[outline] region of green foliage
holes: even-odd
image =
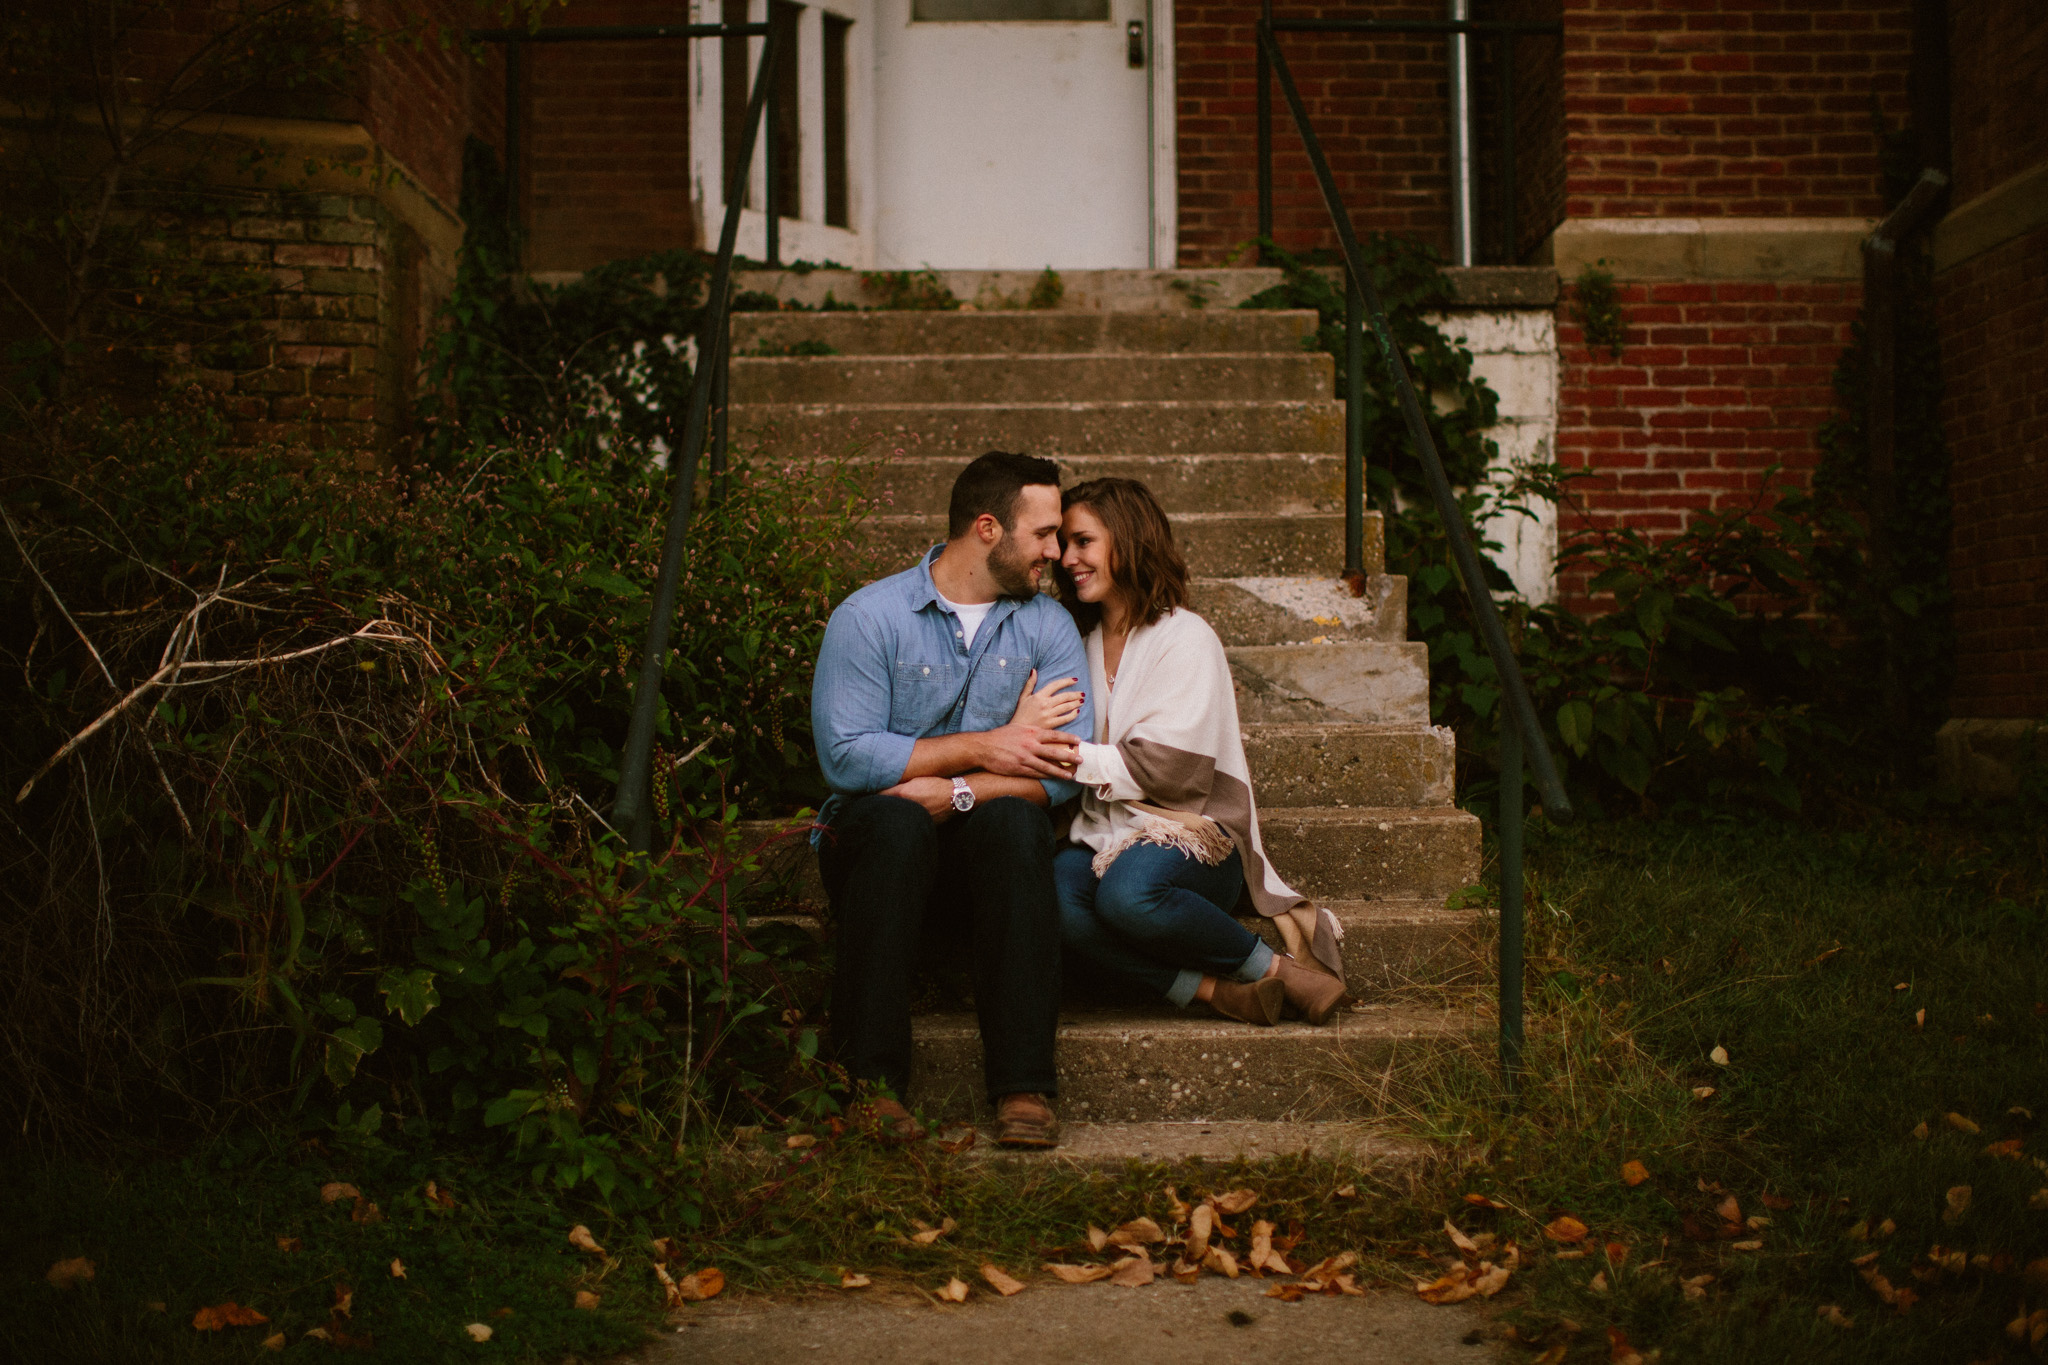
[[[1025,307],[1030,310],[1052,310],[1058,308],[1064,298],[1066,290],[1065,282],[1059,273],[1047,266],[1034,283],[1025,301]]]
[[[1589,350],[1598,347],[1607,349],[1611,358],[1618,360],[1624,352],[1627,322],[1613,275],[1602,267],[1605,261],[1584,266],[1573,283],[1573,310],[1583,329],[1585,342]]]
[[[734,826],[738,811],[791,812],[823,795],[808,759],[808,674],[863,501],[835,467],[806,462],[803,479],[737,462],[727,496],[694,522],[660,724],[657,808],[670,837],[648,885],[631,895],[604,824],[668,502],[665,481],[615,429],[569,449],[532,444],[469,448],[408,475],[223,450],[219,425],[200,409],[122,425],[77,421],[62,435],[62,477],[10,493],[20,546],[4,581],[9,659],[4,759],[12,790],[116,698],[156,674],[143,702],[55,767],[6,833],[10,856],[53,871],[9,886],[9,951],[34,951],[46,970],[11,981],[7,1008],[15,1119],[65,1134],[143,1122],[212,1126],[242,1107],[283,1104],[346,1139],[500,1135],[540,1179],[626,1202],[653,1197],[665,1175],[657,1156],[707,1104],[791,1114],[821,1104],[806,1013],[806,943],[749,928],[747,897],[765,892],[759,856]]]
[[[961,307],[961,302],[930,267],[919,270],[863,271],[860,277],[864,291],[878,300],[874,306],[877,310],[900,311],[952,311]]]

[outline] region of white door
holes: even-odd
[[[1148,26],[1132,34],[1129,24],[1147,25],[1148,0],[878,0],[874,8],[875,82],[876,261],[881,268],[1141,268],[1149,265],[1153,239],[1149,111],[1156,46]],[[1134,39],[1144,60],[1134,67],[1129,57]]]

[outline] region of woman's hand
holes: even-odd
[[[1078,679],[1071,677],[1050,682],[1042,690],[1035,690],[1038,676],[1037,670],[1032,669],[1011,720],[1012,724],[1030,725],[1048,729],[1059,729],[1077,717],[1086,695],[1078,690]]]

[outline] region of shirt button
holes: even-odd
[[[1007,667],[1007,658],[999,658],[999,667]]]
[[[928,676],[931,670],[928,666],[922,669],[922,674]]]

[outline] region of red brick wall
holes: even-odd
[[[1906,116],[1910,34],[1910,0],[1589,0],[1569,0],[1565,16],[1568,213],[1572,216],[1851,216],[1880,214],[1878,147],[1872,128],[1873,103],[1895,129]]]
[[[1398,36],[1283,35],[1280,42],[1358,227],[1407,233],[1449,250],[1445,53],[1441,38]],[[1259,10],[1250,0],[1179,0],[1175,8],[1179,258],[1184,267],[1219,265],[1232,250],[1257,235],[1256,54],[1253,25]],[[1274,239],[1292,251],[1336,245],[1328,215],[1277,85],[1274,92],[1275,164]],[[1285,5],[1288,17],[1442,18],[1442,4],[1338,3]]]
[[[1951,132],[1955,183],[1951,202],[1960,204],[1991,189],[2009,177],[2048,158],[2048,7],[2035,0],[1971,0],[1949,5],[1951,57],[1956,74],[1952,82]]]
[[[358,118],[378,142],[412,172],[452,212],[459,202],[463,146],[471,133],[502,149],[504,72],[502,49],[486,45],[479,61],[461,43],[444,43],[443,38],[477,26],[495,26],[499,21],[483,5],[456,0],[365,0],[359,13],[362,23],[381,32],[402,33],[419,41],[389,45],[365,59]]]
[[[1569,300],[1559,311],[1560,393],[1558,444],[1560,462],[1596,476],[1576,484],[1577,507],[1563,510],[1563,528],[1627,525],[1653,533],[1681,531],[1693,512],[1753,505],[1768,467],[1777,463],[1802,480],[1817,462],[1816,430],[1836,410],[1831,376],[1860,307],[1861,286],[1853,283],[1690,282],[1622,285],[1619,294],[1629,322],[1623,355],[1615,360],[1605,348],[1589,352]]]
[[[689,107],[687,88],[691,40],[545,44],[532,48],[526,122],[527,264],[534,270],[581,270],[607,261],[695,244],[695,220],[691,205]],[[618,0],[614,3],[577,3],[549,12],[549,24],[578,25],[673,22],[678,11],[672,0]]]
[[[1955,531],[1951,556],[1958,655],[1953,712],[1970,717],[2048,717],[2048,386],[2048,229],[2039,229],[1949,270],[1937,278],[1944,356],[1944,424],[1951,449]]]

